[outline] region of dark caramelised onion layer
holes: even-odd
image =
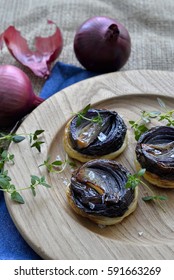
[[[136,157],[142,168],[146,168],[146,170],[159,176],[164,179],[170,180],[174,180],[174,127],[162,126],[154,127],[143,134],[140,138],[137,143],[136,150]]]
[[[120,149],[125,139],[127,128],[122,118],[118,114],[117,112],[107,110],[95,109],[90,109],[84,117],[91,119],[97,117],[99,114],[102,119],[102,123],[96,123],[83,119],[80,125],[77,125],[78,116],[75,116],[72,120],[70,126],[70,137],[72,145],[75,150],[83,154],[95,156],[102,156],[106,154],[114,152]]]
[[[78,208],[89,214],[100,215],[108,217],[119,217],[123,216],[126,211],[134,198],[134,190],[125,188],[125,183],[126,185],[128,175],[130,174],[129,171],[115,161],[107,160],[91,160],[83,165],[77,170],[73,174],[71,179],[70,188],[71,197]]]

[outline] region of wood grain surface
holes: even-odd
[[[44,259],[174,259],[174,190],[160,189],[151,186],[156,193],[168,196],[168,200],[163,202],[164,212],[155,203],[146,203],[142,201],[142,197],[147,191],[143,186],[139,186],[139,193],[138,206],[135,212],[125,219],[118,225],[105,227],[101,227],[85,219],[78,217],[68,206],[65,192],[72,173],[71,167],[67,166],[63,172],[59,174],[48,173],[45,167],[38,167],[49,155],[54,161],[58,155],[63,159],[65,158],[62,142],[65,123],[72,117],[72,113],[81,110],[88,104],[100,108],[106,108],[117,111],[124,119],[128,127],[129,140],[127,148],[117,159],[131,171],[135,172],[134,160],[135,156],[134,151],[136,142],[128,121],[138,119],[142,110],[160,110],[157,97],[161,98],[169,109],[174,108],[174,73],[159,71],[130,71],[113,73],[100,76],[80,82],[56,94],[43,103],[28,116],[18,129],[17,133],[28,133],[33,132],[37,129],[45,129],[41,154],[30,147],[29,142],[26,140],[18,144],[12,144],[8,150],[15,155],[15,164],[6,166],[13,183],[20,188],[28,186],[30,182],[30,175],[45,176],[52,188],[37,187],[37,197],[33,197],[30,190],[21,192],[25,200],[24,206],[12,202],[7,193],[5,197],[9,212],[16,226],[29,245]],[[151,125],[157,125],[155,119]]]

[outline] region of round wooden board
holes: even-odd
[[[165,102],[169,109],[174,107],[174,73],[158,71],[129,71],[106,74],[80,82],[57,93],[42,104],[29,115],[18,129],[17,133],[29,133],[39,129],[45,129],[43,138],[44,142],[41,154],[35,149],[31,149],[28,139],[18,144],[11,144],[9,152],[15,154],[15,164],[6,166],[13,183],[17,186],[24,187],[30,185],[30,175],[45,176],[52,188],[37,187],[37,197],[33,197],[30,190],[21,192],[25,200],[25,205],[20,205],[11,201],[7,193],[5,197],[8,209],[15,224],[23,237],[34,250],[44,259],[174,259],[174,222],[173,218],[174,208],[174,190],[153,188],[155,192],[168,196],[168,201],[162,203],[166,211],[162,211],[157,205],[144,203],[141,198],[147,192],[142,185],[139,189],[139,199],[136,211],[117,225],[105,227],[101,227],[85,219],[78,217],[70,208],[67,203],[65,191],[73,170],[69,166],[60,174],[49,174],[44,167],[37,167],[49,156],[54,160],[59,154],[63,160],[65,156],[62,144],[62,139],[65,123],[72,116],[72,112],[77,112],[85,107],[88,103],[99,108],[103,107],[117,111],[121,114],[128,126],[129,141],[128,146],[124,152],[117,160],[127,167],[131,172],[135,172],[134,161],[134,150],[136,142],[128,121],[138,119],[142,110],[161,110],[156,98],[159,97]],[[154,126],[158,123],[154,121]]]

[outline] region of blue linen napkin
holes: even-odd
[[[66,64],[61,62],[57,62],[54,66],[51,73],[50,77],[47,80],[40,93],[40,97],[46,99],[55,93],[63,89],[68,86],[80,81],[94,76],[99,75],[99,73],[88,71],[79,67],[73,66],[75,65]]]
[[[16,228],[8,212],[4,199],[3,192],[0,191],[0,260],[38,260],[42,258],[37,255],[25,241],[20,234]],[[84,79],[92,77],[98,75],[97,73],[91,72],[78,67],[60,62],[57,62],[53,68],[50,76],[46,81],[41,91],[40,96],[45,99],[49,98],[50,96],[64,88]]]

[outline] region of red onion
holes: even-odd
[[[105,17],[92,17],[83,23],[78,29],[75,36],[74,41],[74,48],[75,54],[80,63],[88,70],[100,72],[110,72],[119,70],[127,61],[130,55],[131,49],[131,41],[130,36],[128,32],[124,26],[120,23],[117,20]]]
[[[4,65],[0,67],[0,128],[5,128],[14,125],[16,122],[29,113],[42,102],[45,100],[35,95],[33,91],[31,83],[28,77],[23,71],[16,67],[11,65]]]

